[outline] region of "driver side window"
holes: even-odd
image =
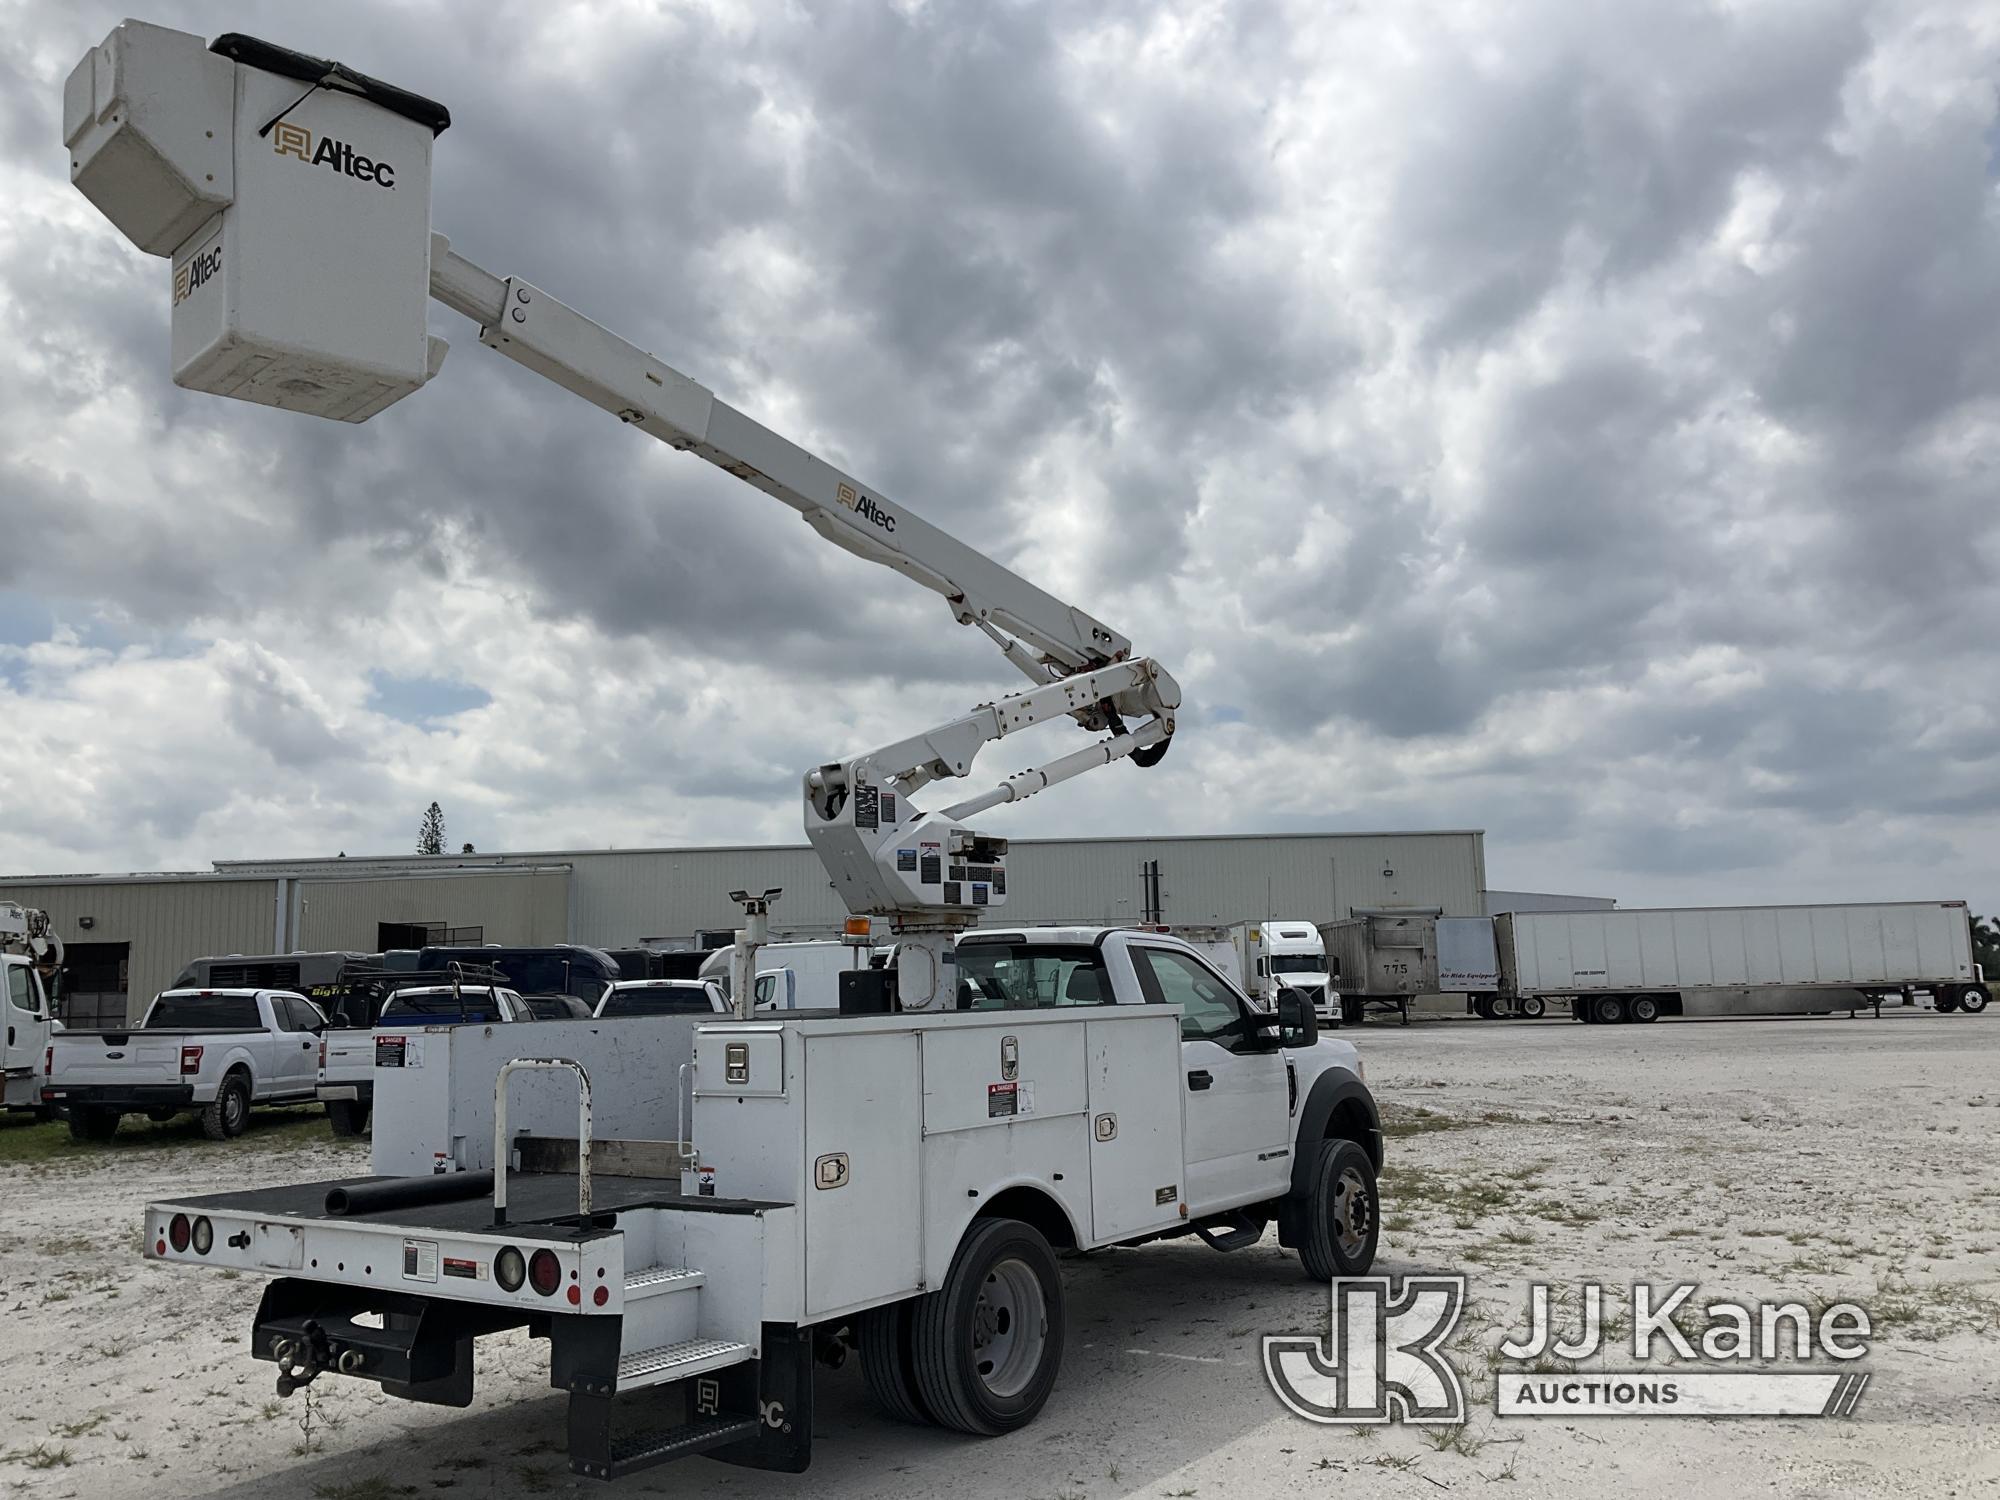
[[[1137,947],[1131,953],[1146,999],[1152,1003],[1179,1004],[1182,1008],[1182,1040],[1209,1040],[1232,1049],[1243,1037],[1242,1016],[1237,1000],[1225,985],[1190,956],[1175,950]]]
[[[37,1012],[36,996],[30,984],[29,970],[25,965],[13,964],[5,967],[7,995],[9,1002],[14,1008],[31,1015]]]

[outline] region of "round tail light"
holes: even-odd
[[[537,1293],[544,1296],[553,1296],[561,1284],[561,1268],[557,1256],[547,1248],[535,1251],[529,1262],[528,1273],[530,1282]]]
[[[191,1238],[193,1248],[196,1253],[205,1256],[210,1252],[213,1242],[213,1227],[209,1219],[205,1216],[195,1218],[192,1225]]]
[[[525,1282],[527,1271],[526,1261],[521,1251],[514,1246],[506,1246],[496,1256],[494,1262],[494,1274],[496,1282],[503,1290],[511,1293],[519,1290]]]
[[[168,1240],[173,1250],[178,1254],[188,1250],[191,1238],[191,1226],[187,1215],[176,1213],[170,1221],[168,1232]]]

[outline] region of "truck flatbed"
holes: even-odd
[[[445,1234],[494,1232],[491,1192],[442,1202],[336,1213],[325,1208],[328,1192],[408,1180],[389,1176],[369,1175],[171,1199],[174,1204],[189,1211],[299,1220],[318,1220],[337,1225],[391,1227]],[[778,1202],[681,1194],[679,1181],[666,1178],[596,1176],[591,1187],[593,1219],[635,1209],[669,1207],[684,1211],[745,1215],[785,1206]],[[507,1196],[509,1228],[574,1226],[577,1216],[577,1181],[574,1173],[509,1172]]]

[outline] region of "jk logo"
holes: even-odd
[[[1464,1277],[1409,1276],[1401,1279],[1399,1293],[1387,1277],[1344,1278],[1331,1283],[1330,1324],[1324,1340],[1308,1335],[1267,1335],[1261,1343],[1266,1377],[1282,1403],[1297,1415],[1319,1424],[1458,1423],[1466,1419],[1462,1378],[1440,1349],[1459,1322],[1467,1296]]]

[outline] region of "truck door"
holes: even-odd
[[[4,1013],[4,1059],[0,1066],[7,1073],[38,1068],[48,1043],[49,1029],[46,1008],[37,978],[26,960],[11,960],[5,963],[5,993],[0,1005]]]
[[[309,1003],[295,996],[275,994],[269,997],[276,1032],[273,1039],[275,1055],[269,1090],[277,1095],[310,1092],[316,1087],[318,1036],[313,1029],[319,1018]]]
[[[1182,1007],[1182,1084],[1186,1117],[1187,1199],[1196,1213],[1268,1199],[1284,1191],[1290,1179],[1288,1083],[1283,1055],[1268,1043],[1271,1032],[1252,1029],[1247,1004],[1218,974],[1183,950],[1135,945],[1130,952],[1146,1000]]]

